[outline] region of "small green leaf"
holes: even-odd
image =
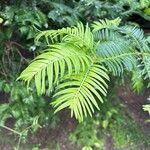
[[[108,120],[104,120],[102,123],[102,126],[105,130],[108,126],[108,122],[109,124]]]
[[[0,24],[4,23],[3,22],[3,18],[0,18]]]

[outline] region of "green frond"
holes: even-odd
[[[112,31],[107,29],[102,29],[102,30],[94,32],[93,34],[94,36],[94,41],[96,42],[107,41],[111,40],[110,41],[114,40],[113,41],[120,39],[125,40],[123,36],[121,35],[119,35],[121,34],[116,31]]]
[[[131,71],[136,63],[135,53],[132,50],[130,46],[129,48],[129,42],[124,39],[125,38],[120,38],[120,36],[114,35],[116,34],[106,29],[98,32],[100,38],[98,43],[96,47],[96,51],[98,55],[100,58],[100,62],[104,63],[111,72],[115,75],[119,75],[123,73],[124,69]]]
[[[101,20],[93,22],[92,26],[93,30],[93,32],[98,31],[102,29],[112,29],[118,27],[121,21],[121,20],[119,17],[113,20],[107,20],[109,19]]]
[[[138,69],[134,71],[133,72],[132,77],[131,82],[132,80],[132,89],[137,92],[140,93],[143,88],[144,84],[143,86],[143,80],[139,69]],[[138,68],[138,67],[137,66],[137,68]]]
[[[144,80],[147,80],[147,78],[150,82],[150,53],[143,53],[142,55],[142,59],[141,66],[143,69],[141,71],[141,75],[142,75]],[[148,87],[150,87],[150,83],[148,81]]]
[[[120,32],[128,36],[126,37],[129,38],[134,38],[132,39],[140,43],[142,42],[143,39],[144,41],[144,34],[143,30],[139,29],[137,26],[133,26],[125,25],[127,26],[120,27],[119,30]]]
[[[107,85],[106,80],[109,80],[109,78],[106,72],[106,69],[99,64],[98,63],[94,63],[88,68],[86,72],[81,73],[80,75],[74,76],[68,79],[67,79],[57,86],[56,93],[53,98],[54,100],[52,104],[56,109],[55,112],[57,112],[65,108],[69,108],[71,111],[71,116],[75,116],[79,121],[82,121],[84,116],[86,116],[89,114],[91,117],[94,112],[95,109],[94,108],[95,106],[98,110],[99,108],[99,106],[97,100],[98,100],[102,103],[103,103],[103,99],[102,96],[106,96],[107,90]]]
[[[59,78],[63,78],[66,75],[70,76],[74,73],[76,74],[80,72],[81,71],[83,71],[90,65],[91,61],[90,57],[86,55],[82,52],[80,50],[80,54],[77,50],[78,48],[70,45],[60,44],[54,44],[56,45],[52,45],[47,51],[35,58],[29,66],[23,71],[18,79],[21,79],[28,82],[28,83],[32,80],[30,79],[34,79],[38,94],[41,94],[46,92],[46,88],[47,86],[49,90],[48,91],[50,92],[52,88],[53,84],[57,83],[59,80]],[[48,79],[48,85],[46,85],[46,79]]]
[[[145,38],[144,35],[144,34],[143,30],[140,29],[136,27],[129,26],[125,26],[121,28],[121,32],[125,34],[126,34],[127,38],[131,37],[133,42],[134,43],[132,43],[134,47],[137,47],[134,49],[138,49],[138,51],[134,53],[136,54],[139,60],[140,61],[138,66],[140,67],[140,76],[145,80],[150,80],[150,48],[148,44],[149,44],[149,38]],[[148,88],[150,86],[149,82],[148,84]]]
[[[37,36],[36,41],[39,41],[42,37],[46,38],[48,46],[47,50],[42,54],[35,58],[27,68],[23,71],[18,79],[21,79],[29,83],[33,79],[35,82],[38,94],[49,93],[49,94],[56,93],[52,96],[53,100],[52,104],[57,112],[65,108],[71,109],[71,116],[75,116],[79,121],[83,120],[84,116],[90,115],[91,117],[94,112],[95,108],[100,109],[99,102],[103,103],[103,96],[106,96],[107,90],[107,82],[109,78],[107,74],[107,69],[114,75],[121,75],[125,70],[134,72],[132,71],[139,70],[133,76],[132,80],[133,82],[133,88],[139,91],[142,85],[141,79],[148,81],[150,81],[150,38],[145,38],[142,30],[137,27],[127,26],[119,26],[120,22],[119,18],[112,20],[101,20],[98,22],[94,22],[93,27],[93,33],[87,24],[85,28],[82,23],[78,23],[77,27],[73,27],[56,30],[51,30],[42,32]]]
[[[35,40],[37,42],[43,37],[45,37],[48,44],[57,42],[58,43],[62,42],[74,44],[74,45],[82,47],[87,47],[85,48],[89,50],[93,49],[93,35],[90,28],[89,29],[88,23],[85,28],[82,23],[78,23],[76,27],[75,26],[73,27],[69,27],[56,30],[50,30],[44,31],[38,34]]]
[[[139,42],[139,48],[140,46],[139,50],[140,50],[139,56],[138,60],[139,58],[139,65],[138,65],[140,69],[140,74],[142,78],[142,79],[150,81],[150,52],[149,41],[148,43],[147,39],[143,39],[143,40]],[[148,81],[148,87],[150,87],[150,83]]]
[[[143,110],[148,112],[150,116],[150,104],[146,104],[148,105],[143,105]]]
[[[150,43],[150,36],[149,35],[146,39],[146,43],[147,41],[149,45]]]

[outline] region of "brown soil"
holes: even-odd
[[[133,91],[129,90],[130,89],[126,86],[125,86],[121,88],[120,89],[118,93],[119,98],[125,103],[127,107],[127,111],[128,111],[133,114],[134,118],[138,125],[142,128],[145,133],[145,134],[149,134],[150,136],[150,124],[145,122],[145,120],[149,118],[148,113],[143,111],[143,105],[146,104],[147,104],[147,99],[150,94],[150,91],[147,90],[140,94],[134,93]]]
[[[107,134],[109,135],[106,135],[105,146],[105,148],[103,149],[108,150],[114,150],[113,146],[114,148],[113,143],[113,142],[111,134]]]
[[[70,133],[72,132],[76,125],[76,124],[75,120],[71,119],[70,118],[70,114],[66,111],[62,112],[64,113],[60,113],[60,120],[58,124],[55,128],[56,129],[50,129],[44,128],[39,130],[35,136],[33,136],[29,137],[29,142],[27,143],[32,145],[37,143],[39,144],[41,148],[45,148],[46,146],[48,147],[52,144],[59,144],[59,146],[60,150],[78,150],[79,148],[71,143],[68,138]],[[53,141],[54,143],[51,142]]]
[[[8,103],[8,96],[9,98],[8,94],[4,93],[5,92],[0,92],[0,104],[4,103]]]

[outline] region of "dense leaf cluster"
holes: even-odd
[[[99,103],[103,102],[103,98],[106,94],[108,86],[108,80],[111,75],[122,75],[125,70],[132,71],[133,75],[133,87],[139,91],[143,85],[142,78],[147,82],[150,76],[149,51],[150,38],[144,37],[143,32],[138,27],[124,26],[120,25],[120,20],[118,16],[122,19],[122,24],[126,24],[126,20],[135,14],[149,20],[150,10],[150,4],[149,0],[106,0],[44,0],[20,0],[16,1],[12,0],[1,0],[0,3],[0,84],[0,90],[10,94],[9,102],[4,104],[0,104],[0,115],[1,123],[5,123],[7,118],[16,118],[16,128],[21,129],[31,125],[37,126],[47,121],[45,119],[50,109],[48,105],[49,101],[45,102],[42,97],[38,97],[34,86],[30,86],[30,94],[20,81],[14,82],[20,73],[34,56],[46,45],[46,51],[35,59],[32,64],[20,77],[29,81],[34,77],[35,83],[38,93],[45,93],[53,95],[53,105],[58,111],[66,107],[71,109],[73,114],[81,121],[85,115],[92,115],[96,108],[99,109]],[[56,29],[74,25],[81,20],[83,24],[79,23],[76,27],[71,27],[57,30],[45,31],[40,34],[36,37],[36,41],[34,44],[34,38],[39,31],[49,29]],[[84,26],[87,22],[90,24],[96,20],[93,24],[91,29],[88,24],[85,28]],[[99,20],[104,18],[112,19],[114,20]],[[46,40],[42,37],[45,36]]]

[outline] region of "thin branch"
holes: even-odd
[[[10,131],[19,135],[21,135],[21,133],[19,133],[19,132],[8,127],[3,125],[0,125],[0,127],[4,128]]]

